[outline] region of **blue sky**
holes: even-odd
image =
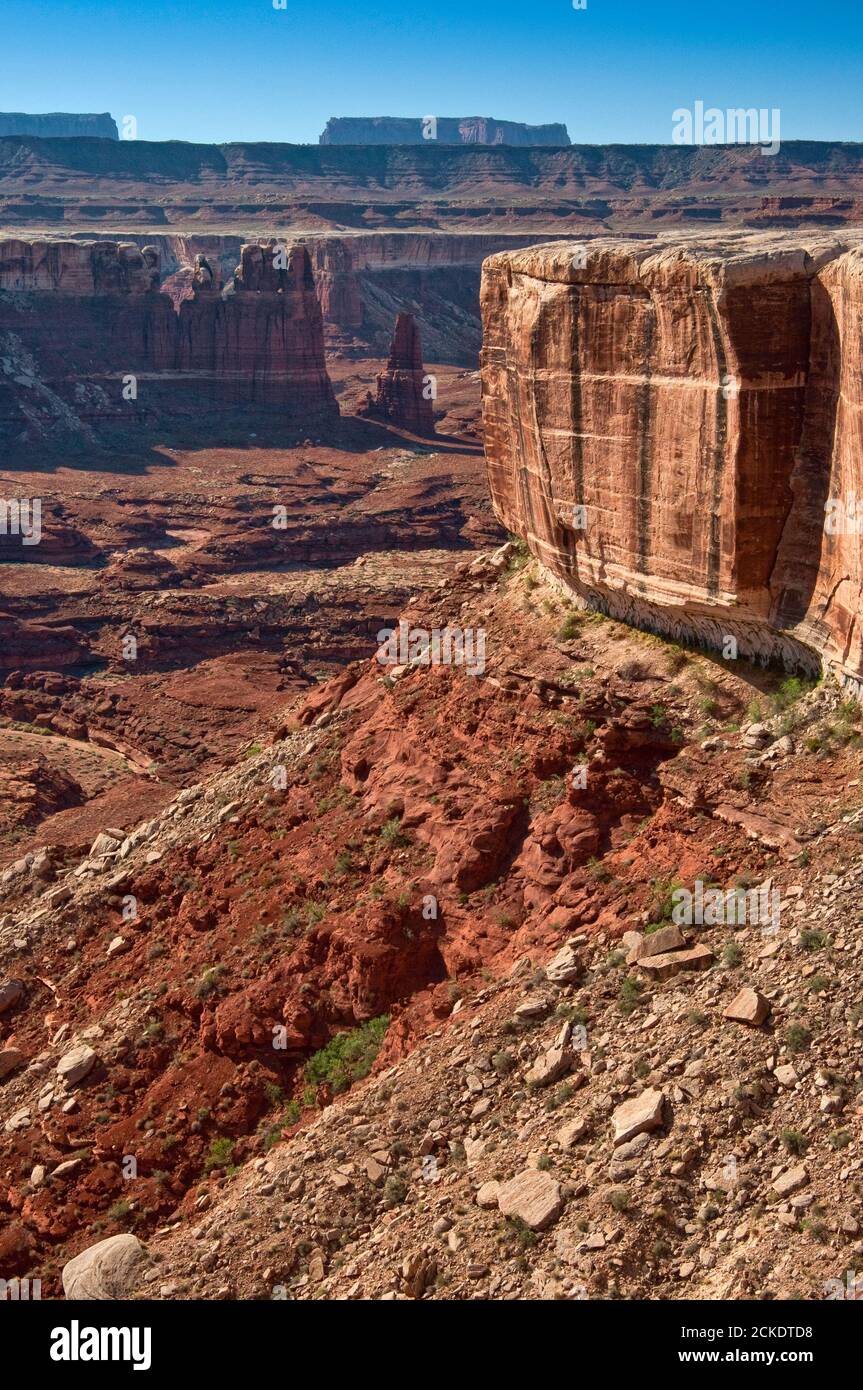
[[[287,0],[287,10],[277,11],[269,0],[2,0],[0,110],[110,110],[114,116],[136,115],[140,139],[316,141],[329,115],[488,115],[537,123],[562,119],[576,142],[670,142],[673,110],[702,99],[709,107],[780,107],[783,139],[808,138],[863,140],[863,0],[596,0],[577,12],[568,0]]]

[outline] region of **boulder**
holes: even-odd
[[[581,972],[581,966],[579,958],[575,950],[568,943],[545,965],[545,973],[548,980],[553,983],[562,984],[571,982],[578,978]]]
[[[12,1047],[8,1047],[0,1050],[0,1081],[6,1078],[24,1062],[25,1058],[24,1054],[16,1048]]]
[[[724,1011],[723,1017],[730,1020],[739,1022],[756,1027],[761,1026],[770,1013],[770,1002],[753,987],[743,987]]]
[[[563,1203],[558,1182],[547,1173],[529,1168],[499,1186],[497,1196],[498,1208],[505,1217],[516,1217],[532,1230],[539,1231],[554,1223],[561,1214]]]
[[[645,935],[638,944],[630,952],[627,958],[627,964],[631,964],[645,956],[655,956],[685,948],[687,943],[685,938],[677,926],[672,924],[661,928],[655,932]]]
[[[614,1147],[626,1143],[642,1132],[650,1132],[660,1127],[663,1123],[665,1100],[664,1092],[650,1087],[637,1096],[623,1103],[614,1110],[612,1117]]]
[[[65,1265],[62,1271],[62,1283],[67,1300],[104,1301],[130,1298],[141,1286],[145,1267],[149,1260],[148,1252],[138,1239],[129,1233],[110,1237],[88,1248]]]
[[[798,1165],[779,1176],[772,1184],[774,1191],[780,1196],[790,1196],[809,1184],[809,1175],[804,1165]]]
[[[569,1072],[575,1059],[574,1054],[568,1046],[551,1048],[537,1060],[524,1076],[527,1084],[540,1088],[553,1084],[561,1079]]]
[[[56,1069],[57,1075],[69,1087],[79,1084],[91,1071],[97,1059],[97,1054],[92,1048],[85,1044],[81,1044],[74,1047],[61,1058]]]
[[[0,1014],[7,1012],[23,998],[25,992],[23,983],[15,978],[0,982]]]
[[[684,971],[708,969],[714,960],[713,953],[706,947],[700,944],[690,948],[641,957],[637,962],[639,968],[651,978],[660,982]]]

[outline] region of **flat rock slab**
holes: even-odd
[[[773,1190],[781,1196],[789,1196],[808,1185],[809,1177],[807,1170],[802,1164],[777,1177],[773,1184]]]
[[[87,1249],[65,1265],[62,1271],[62,1281],[66,1298],[93,1301],[105,1301],[128,1298],[138,1287],[149,1257],[145,1248],[137,1238],[130,1234],[120,1234],[106,1239]]]
[[[661,1126],[663,1122],[665,1099],[663,1092],[652,1087],[615,1108],[612,1118],[614,1135],[613,1140],[615,1148],[629,1141],[642,1132],[649,1132]]]
[[[632,943],[626,963],[633,964],[646,957],[652,957],[685,949],[687,945],[686,939],[676,925],[671,925],[644,936],[637,942]]]
[[[547,1173],[540,1170],[528,1169],[499,1186],[497,1196],[499,1210],[506,1217],[516,1217],[532,1230],[539,1231],[554,1223],[561,1214],[563,1204],[558,1182]]]
[[[713,953],[702,944],[689,948],[639,958],[637,962],[638,966],[651,978],[659,981],[664,980],[684,971],[708,969],[714,960]]]
[[[92,1069],[96,1061],[97,1055],[95,1051],[84,1043],[73,1048],[61,1058],[56,1068],[57,1074],[68,1086],[76,1085],[87,1076]]]
[[[545,973],[548,980],[554,983],[567,983],[576,979],[581,974],[581,966],[578,954],[571,946],[565,945],[548,963],[545,967]]]
[[[723,1013],[724,1018],[757,1027],[764,1023],[770,1012],[770,1002],[753,987],[743,987]]]

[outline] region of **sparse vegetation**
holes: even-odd
[[[382,1015],[351,1031],[338,1034],[308,1061],[303,1072],[308,1086],[315,1087],[322,1084],[328,1084],[335,1094],[349,1089],[350,1085],[368,1075],[376,1058],[390,1021],[390,1015]]]
[[[235,1145],[233,1140],[225,1136],[212,1139],[204,1166],[206,1174],[216,1170],[227,1169],[231,1166]]]
[[[786,1030],[785,1039],[786,1045],[791,1052],[798,1053],[807,1050],[811,1042],[812,1036],[808,1029],[801,1024],[793,1023]]]

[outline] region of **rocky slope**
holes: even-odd
[[[860,875],[860,717],[830,682],[806,695],[738,662],[719,664],[569,607],[535,562],[507,546],[407,607],[409,628],[484,624],[488,658],[484,671],[360,661],[285,712],[236,767],[186,790],[130,833],[105,832],[79,862],[36,855],[7,875],[0,932],[0,1068],[0,1270],[43,1278],[43,1298],[61,1294],[60,1270],[85,1249],[114,1296],[295,1298],[820,1297],[860,1258],[860,1010],[853,978],[863,944],[855,901]],[[677,929],[669,921],[672,888],[698,880],[778,890],[778,931],[754,922]],[[67,1294],[79,1293],[80,1263],[64,1272]]]
[[[859,490],[859,353],[861,246],[853,232],[846,237],[739,235],[636,242],[600,239],[586,246],[561,244],[492,258],[485,265],[483,293],[486,343],[483,354],[484,419],[490,483],[497,514],[583,602],[632,622],[722,649],[730,639],[746,655],[816,670],[820,664],[855,682],[863,673],[860,633],[861,579],[855,503]]]

